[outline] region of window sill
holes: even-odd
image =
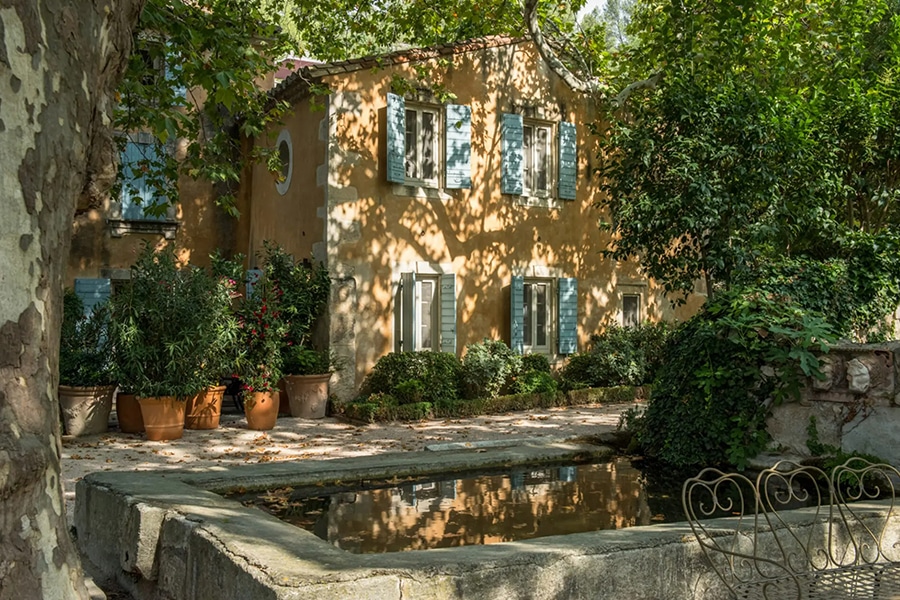
[[[137,220],[107,219],[111,237],[118,238],[128,234],[157,234],[162,235],[164,239],[171,240],[175,239],[176,232],[180,225],[178,221],[164,220]]]
[[[394,184],[392,188],[392,194],[395,196],[439,200],[445,201],[450,199],[451,196],[443,192],[439,188],[422,186],[413,184]]]
[[[527,207],[560,209],[563,205],[563,201],[549,196],[544,197],[540,196],[524,196],[516,196],[516,204]]]

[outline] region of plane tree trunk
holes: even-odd
[[[58,360],[63,278],[68,256],[75,208],[80,199],[99,196],[115,171],[114,150],[108,125],[113,94],[130,53],[132,32],[144,0],[0,0],[0,600],[87,598],[78,557],[67,530],[60,472],[60,428],[57,396]]]

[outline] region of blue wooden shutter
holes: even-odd
[[[501,192],[505,194],[521,195],[523,191],[523,171],[524,165],[523,142],[523,119],[521,115],[511,114],[503,114],[501,130],[502,138],[502,161]]]
[[[510,346],[512,350],[520,354],[524,353],[524,276],[513,276],[511,281],[510,292]]]
[[[145,214],[144,208],[154,204],[155,195],[155,189],[150,186],[141,168],[142,161],[155,162],[159,156],[155,143],[138,143],[129,139],[124,151],[120,157],[120,166],[123,184],[120,198],[122,210],[122,218],[126,220],[158,220],[165,218]]]
[[[455,274],[444,274],[440,276],[440,347],[442,352],[456,353],[457,338],[456,289],[456,279]]]
[[[255,268],[247,271],[245,285],[246,289],[245,294],[248,299],[253,297],[254,289],[255,286],[260,279],[263,273],[261,269]]]
[[[89,315],[95,306],[108,300],[111,294],[111,280],[107,278],[80,278],[75,280],[75,293],[83,302],[85,315]]]
[[[402,351],[406,352],[415,351],[416,347],[416,333],[418,329],[417,324],[418,324],[416,300],[416,282],[415,273],[410,272],[401,274],[401,342],[400,347]]]
[[[471,108],[463,105],[447,105],[446,110],[446,183],[445,187],[449,189],[468,189],[472,188],[471,175]]]
[[[577,350],[577,280],[573,278],[559,278],[558,283],[558,326],[559,354],[574,354]]]
[[[405,183],[406,175],[405,158],[406,154],[405,107],[405,99],[395,94],[388,93],[387,98],[387,181],[397,183]]]
[[[558,194],[560,199],[574,200],[576,196],[577,166],[577,155],[576,146],[577,138],[575,124],[562,121],[559,125],[559,171]]]

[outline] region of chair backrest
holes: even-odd
[[[885,542],[886,527],[893,513],[900,472],[890,465],[873,463],[854,456],[828,473],[819,468],[783,461],[758,473],[754,480],[741,473],[727,473],[710,467],[684,482],[682,494],[683,506],[692,531],[715,572],[736,598],[808,598],[812,583],[822,587],[825,573],[848,572],[876,564],[900,562],[900,550],[894,540]],[[716,517],[734,517],[726,522],[708,520]],[[881,500],[876,506],[862,501]]]

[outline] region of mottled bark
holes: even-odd
[[[67,532],[60,474],[60,447],[57,393],[58,349],[63,278],[76,202],[90,183],[86,174],[100,170],[89,166],[108,152],[108,108],[131,47],[131,32],[144,0],[0,0],[0,289],[0,599],[86,598],[79,561]]]

